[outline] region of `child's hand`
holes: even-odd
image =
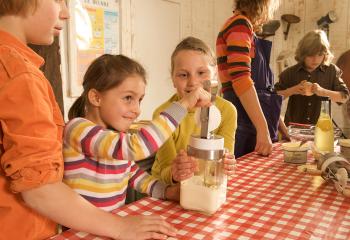
[[[140,215],[138,216],[126,216],[120,218],[120,226],[119,224],[120,234],[115,238],[122,240],[134,240],[155,239],[165,239],[169,236],[175,237],[177,230],[168,223],[160,216],[153,215],[145,216]]]
[[[312,87],[311,88],[312,92],[318,96],[324,96],[324,88],[323,88],[317,83],[313,83]]]
[[[236,161],[234,155],[231,153],[226,153],[225,152],[223,161],[224,163],[224,172],[227,176],[231,176],[235,173],[236,165]]]
[[[310,87],[309,85],[308,87],[308,82],[305,80],[302,81],[298,84],[292,87],[292,95],[298,95],[296,94],[305,95],[309,95],[309,92],[311,91],[308,91]]]
[[[307,96],[311,96],[315,93],[312,92],[312,88],[313,84],[312,83],[305,80],[301,81],[303,82],[303,87],[304,87],[303,91],[304,91],[303,95]]]
[[[165,198],[168,200],[179,201],[180,199],[180,184],[176,184],[174,185],[168,186],[166,189],[165,194]]]
[[[197,163],[193,157],[188,156],[186,152],[184,150],[180,150],[180,151],[174,160],[172,164],[171,171],[173,180],[177,182],[187,179],[193,176],[195,171],[198,169]]]
[[[255,150],[257,153],[263,156],[267,156],[271,154],[272,150],[272,142],[269,133],[268,129],[265,130],[261,129],[257,129],[256,141]]]
[[[211,104],[211,94],[203,89],[202,87],[198,87],[198,88],[190,92],[185,92],[184,96],[179,101],[180,104],[184,107],[188,109],[191,109],[195,107],[201,107],[210,106]]]

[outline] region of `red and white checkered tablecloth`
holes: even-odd
[[[118,209],[115,213],[121,216],[142,214],[146,215],[155,214],[161,215],[178,229],[177,239],[292,239],[350,239],[350,199],[343,196],[336,191],[332,183],[325,183],[320,177],[298,172],[297,166],[284,163],[280,144],[276,144],[272,154],[267,159],[253,153],[238,159],[237,169],[235,177],[228,182],[227,200],[220,210],[211,216],[196,212],[182,209],[178,203],[159,200],[148,197]],[[105,239],[85,233],[70,230],[51,238],[56,240],[67,239]]]

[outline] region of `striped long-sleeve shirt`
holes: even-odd
[[[253,86],[253,82],[251,78],[251,60],[255,55],[253,36],[254,36],[253,28],[248,18],[240,14],[235,14],[227,20],[220,31],[217,38],[216,45],[216,50],[220,81],[222,82],[223,90],[224,91],[230,88],[233,88],[238,96],[242,95],[246,91]]]
[[[126,190],[129,186],[142,193],[158,198],[164,198],[164,193],[166,185],[142,170],[137,166],[133,160],[138,160],[146,158],[155,152],[168,138],[177,127],[187,112],[180,104],[174,103],[167,108],[159,117],[155,118],[147,125],[141,128],[138,132],[133,134],[113,131],[104,128],[84,118],[76,118],[70,121],[67,125],[64,132],[64,159],[65,163],[64,182],[89,201],[96,206],[108,211],[113,210],[125,204]]]

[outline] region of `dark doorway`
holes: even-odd
[[[54,92],[55,96],[60,108],[63,116],[64,112],[63,97],[62,84],[62,80],[60,67],[61,63],[59,40],[56,36],[53,45],[47,46],[29,45],[34,51],[44,58],[45,62],[41,69],[46,77],[50,82]]]

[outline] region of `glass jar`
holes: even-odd
[[[199,169],[191,178],[181,182],[180,195],[180,205],[186,209],[200,211],[209,214],[214,214],[226,200],[227,178],[223,170],[224,142],[223,138],[220,136],[213,136],[209,139],[201,138],[198,136],[192,136],[188,148],[188,155],[194,157],[198,161]]]

